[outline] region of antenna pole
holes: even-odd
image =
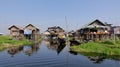
[[[68,46],[68,39],[69,41],[68,36],[68,26],[67,17],[65,16],[66,28],[66,33],[65,31],[66,35],[66,43]]]

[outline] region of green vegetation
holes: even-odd
[[[72,46],[71,49],[73,51],[80,52],[84,53],[82,52],[89,52],[100,53],[108,55],[120,55],[120,40],[112,41],[114,40],[107,40],[109,41],[95,42],[90,42],[82,44],[78,46]]]
[[[10,36],[0,36],[0,50],[3,50],[11,46],[16,46],[27,45],[31,45],[35,43],[33,41],[29,41],[25,39],[19,40],[14,39]]]

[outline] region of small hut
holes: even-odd
[[[35,35],[39,35],[40,31],[38,28],[31,24],[30,24],[24,27],[24,35],[30,39],[34,39],[35,37]]]
[[[17,39],[21,39],[24,35],[24,31],[22,27],[14,25],[13,25],[7,29],[11,30],[10,31],[10,35]]]

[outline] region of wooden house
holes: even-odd
[[[113,29],[115,38],[116,38],[120,39],[120,26],[113,26]]]
[[[113,26],[114,34],[120,34],[120,26]]]
[[[96,19],[96,20],[88,24],[83,27],[82,28],[83,32],[86,33],[95,32],[95,33],[99,32],[103,32],[105,30],[106,26],[105,24],[100,21]]]
[[[57,26],[53,26],[55,27],[50,27],[49,26],[48,31],[52,33],[57,33],[64,32],[64,31],[61,27]]]
[[[95,39],[96,40],[101,40],[107,38],[109,38],[111,35],[113,31],[112,30],[112,26],[111,25],[113,24],[109,24],[99,21],[101,20],[96,19],[96,20],[87,24],[80,29],[76,31],[79,35],[80,36],[85,40],[93,39],[91,40]]]
[[[7,29],[11,30],[10,31],[10,35],[14,37],[15,38],[19,39],[23,37],[24,33],[24,31],[22,27],[14,25],[13,25]]]
[[[105,23],[107,31],[111,34],[115,33],[114,32],[112,25],[113,24],[108,24],[106,21]]]
[[[113,33],[113,29],[111,25],[113,24],[104,23],[97,19],[96,20],[83,26],[83,27],[77,30],[78,33],[79,31],[79,34],[112,34]]]
[[[40,33],[40,29],[39,29],[33,25],[31,24],[30,24],[26,26],[25,25],[24,30],[31,30],[32,32],[32,34],[39,34]]]
[[[23,28],[19,26],[13,25],[7,29],[11,30],[10,31],[10,35],[17,39],[20,39],[24,37],[24,35],[27,39],[31,39],[35,38],[35,35],[37,35],[36,38],[39,34],[40,36],[39,32],[40,30],[36,27],[31,24],[28,25]]]
[[[39,35],[40,33],[40,29],[39,29],[33,25],[31,24],[30,24],[24,27],[24,35],[28,35],[29,39],[34,39],[35,37],[35,35]]]
[[[47,37],[49,33],[49,36],[53,38],[54,37],[65,38],[65,36],[63,35],[65,35],[64,31],[61,27],[57,26],[53,26],[55,27],[49,27],[45,33],[47,32]]]
[[[73,29],[72,31],[68,32],[68,36],[70,37],[74,37],[76,33]]]
[[[62,32],[64,32],[64,31],[61,27],[57,26],[53,26],[55,27],[49,27],[44,34],[47,35],[55,35],[55,36]]]

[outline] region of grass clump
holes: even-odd
[[[84,43],[78,46],[71,46],[71,50],[73,51],[80,52],[92,52],[105,54],[110,55],[120,55],[120,41],[116,41],[114,44],[114,41],[104,41],[100,42],[92,42]]]
[[[2,50],[10,46],[15,46],[13,45],[17,46],[26,45],[31,45],[35,43],[32,41],[26,40],[28,39],[17,40],[13,38],[10,36],[0,36],[0,50]]]

